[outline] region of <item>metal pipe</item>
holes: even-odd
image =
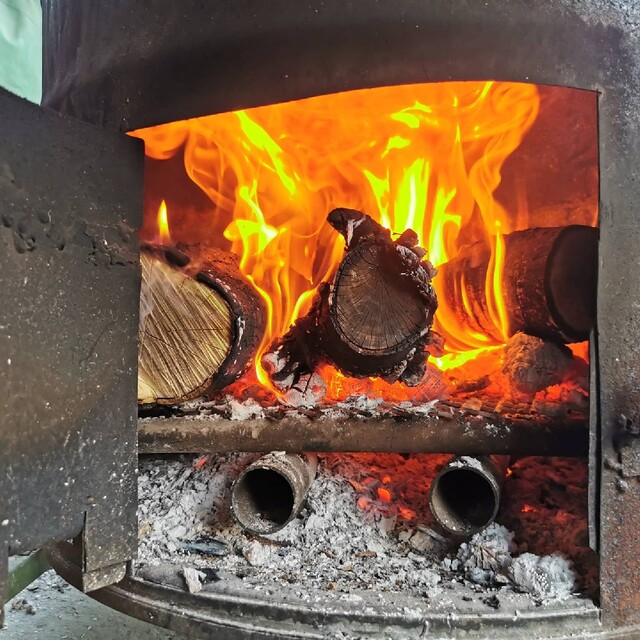
[[[509,462],[509,456],[490,456],[476,457],[463,456],[455,457],[444,466],[433,481],[430,489],[429,500],[431,511],[438,523],[446,530],[455,535],[468,536],[481,530],[493,522],[499,507],[503,482]]]
[[[245,469],[234,482],[231,489],[231,512],[235,519],[245,530],[260,535],[275,533],[284,527],[297,516],[301,509],[309,488],[315,477],[317,468],[317,456],[313,454],[294,454],[282,452],[273,452],[264,456]]]
[[[468,415],[451,409],[449,414],[442,411],[431,416],[418,417],[334,418],[313,418],[286,416],[280,419],[263,419],[232,420],[219,416],[191,417],[147,418],[138,422],[139,454],[233,452],[262,452],[274,450],[328,452],[356,452],[447,453],[476,456],[497,454],[521,455],[587,456],[588,451],[588,422],[580,420],[548,423],[539,421]]]

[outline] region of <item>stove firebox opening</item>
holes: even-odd
[[[140,389],[140,402],[176,403],[220,391],[237,398],[251,397],[261,404],[285,403],[309,408],[342,402],[355,395],[390,403],[414,405],[442,399],[540,414],[587,411],[587,341],[595,316],[598,181],[595,93],[567,89],[501,82],[468,82],[401,86],[349,92],[167,124],[133,133],[145,140],[147,159],[143,308]]]
[[[596,93],[586,91],[518,83],[485,81],[409,85],[352,91],[165,124],[131,133],[145,141],[146,155],[139,368],[140,440],[142,452],[192,454],[170,461],[145,459],[141,467],[141,557],[192,562],[258,585],[268,575],[284,584],[308,583],[324,592],[364,589],[433,593],[447,580],[482,586],[500,607],[501,589],[528,593],[535,602],[568,598],[576,591],[597,597],[596,557],[589,548],[587,520],[587,436],[589,416],[589,338],[595,324],[598,238],[598,163]],[[256,454],[273,451],[276,458],[306,451],[321,452],[312,473],[301,455],[298,467],[281,473]]]

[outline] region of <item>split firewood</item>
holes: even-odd
[[[275,385],[285,391],[308,378],[321,361],[331,364],[347,375],[360,378],[374,376],[393,382],[399,380],[410,386],[418,384],[423,376],[428,355],[426,348],[431,338],[431,328],[438,301],[430,281],[436,272],[430,263],[424,259],[425,252],[418,244],[417,234],[409,229],[394,241],[389,232],[364,213],[349,209],[335,209],[328,215],[328,222],[346,239],[346,252],[331,283],[321,283],[308,315],[298,319],[285,336],[275,341],[263,358],[263,363]]]
[[[504,263],[502,275],[502,285],[510,336],[520,331],[530,335],[565,343],[577,342],[586,340],[595,321],[596,305],[598,230],[581,224],[562,227],[535,228],[514,232],[504,236]],[[438,268],[438,276],[446,303],[472,331],[501,339],[500,331],[491,319],[486,294],[487,271],[490,263],[491,251],[488,243],[481,242],[462,248],[454,259]]]
[[[139,346],[138,403],[177,404],[223,388],[235,380],[252,360],[263,335],[266,322],[266,311],[262,300],[240,272],[234,256],[215,249],[190,246],[176,248],[144,246],[141,253],[142,275]]]

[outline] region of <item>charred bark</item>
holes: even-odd
[[[239,271],[233,256],[218,250],[194,246],[182,246],[177,249],[147,245],[143,247],[141,257],[142,271],[141,310],[139,338],[139,372],[138,399],[140,403],[177,404],[222,389],[238,377],[253,358],[264,332],[266,321],[266,311],[261,299]]]
[[[595,319],[596,303],[598,230],[591,226],[571,225],[564,227],[534,228],[515,232],[504,236],[505,247],[502,283],[510,336],[520,331],[541,338],[567,343],[587,340]],[[453,260],[438,268],[438,276],[446,303],[472,330],[501,339],[500,331],[491,320],[485,286],[491,255],[489,244],[480,242],[463,248]]]
[[[417,245],[417,235],[410,229],[393,242],[389,232],[364,213],[348,209],[335,209],[329,214],[328,221],[346,240],[346,253],[337,270],[332,283],[321,284],[308,315],[299,319],[286,335],[275,342],[262,359],[274,383],[283,390],[291,388],[323,362],[332,364],[345,374],[354,377],[381,377],[389,381],[401,381],[411,386],[418,384],[425,371],[430,332],[437,301],[431,281],[435,271],[430,263],[424,259],[424,250]]]

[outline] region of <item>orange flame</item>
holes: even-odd
[[[398,86],[348,92],[178,122],[133,132],[146,141],[146,155],[165,160],[183,146],[186,173],[211,198],[217,220],[226,221],[221,245],[240,256],[241,268],[268,305],[268,327],[256,358],[256,371],[262,384],[269,384],[259,358],[273,339],[284,334],[295,319],[307,311],[317,285],[330,279],[343,253],[343,239],[325,222],[328,211],[337,206],[363,210],[396,234],[412,227],[436,267],[455,256],[463,244],[483,240],[493,247],[486,289],[496,334],[506,338],[508,330],[501,286],[505,234],[512,230],[509,215],[494,198],[503,162],[519,144],[537,116],[539,99],[535,85],[492,82],[466,82]],[[434,328],[446,337],[448,354],[437,362],[444,368],[499,343],[496,338],[471,331],[441,297]],[[189,222],[195,238],[209,221],[200,217]],[[434,283],[437,293],[441,285],[436,276]],[[469,305],[462,290],[463,304]]]
[[[171,244],[171,238],[168,220],[167,204],[163,198],[159,207],[157,215],[159,238],[160,244],[165,245]]]

